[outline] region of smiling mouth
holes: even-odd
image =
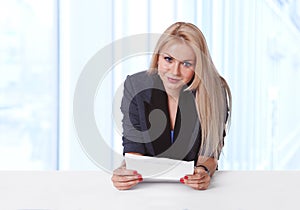
[[[181,80],[180,79],[170,78],[172,77],[167,77],[168,81],[171,83],[177,83]]]

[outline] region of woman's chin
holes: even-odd
[[[175,83],[168,83],[164,85],[166,89],[174,91],[180,91],[183,86],[183,85],[179,83],[173,84]]]

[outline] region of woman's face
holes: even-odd
[[[158,60],[158,73],[162,81],[167,92],[170,91],[180,91],[182,87],[186,84],[193,78],[196,59],[194,52],[191,47],[182,41],[176,40],[177,41],[172,41],[162,48]]]

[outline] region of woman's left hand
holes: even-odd
[[[206,190],[208,187],[210,183],[211,178],[209,174],[201,167],[198,167],[194,169],[194,174],[192,175],[187,175],[180,179],[180,182],[189,186],[195,189],[200,190]]]

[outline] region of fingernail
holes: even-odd
[[[139,174],[138,177],[139,179],[142,178],[142,175]]]
[[[139,173],[137,171],[133,171],[134,176],[135,175]]]
[[[188,179],[188,176],[184,176],[184,179]]]
[[[183,183],[184,183],[184,179],[182,178],[180,178],[180,182]]]
[[[143,181],[143,178],[141,177],[137,179],[139,180],[139,182]]]

